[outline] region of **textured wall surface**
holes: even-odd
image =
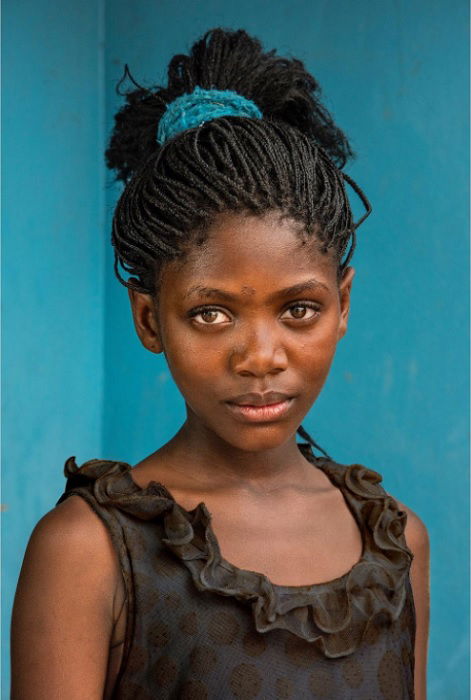
[[[2,606],[3,698],[9,698],[8,652],[10,609],[27,540],[37,520],[53,506],[65,486],[62,470],[65,459],[74,454],[80,461],[102,450],[103,336],[103,252],[104,185],[101,153],[103,133],[102,16],[98,2],[10,1],[3,4],[3,322],[2,498],[3,574]]]
[[[165,82],[165,66],[172,55],[186,50],[210,26],[242,27],[258,36],[267,48],[301,58],[322,84],[327,105],[351,139],[359,158],[347,170],[367,192],[375,211],[359,231],[351,319],[324,390],[304,424],[338,462],[360,462],[382,473],[384,488],[417,512],[429,528],[432,550],[432,611],[428,675],[430,699],[463,700],[468,694],[468,511],[469,476],[467,391],[468,387],[468,135],[468,10],[465,1],[427,0],[370,2],[240,1],[235,5],[208,0],[204,5],[196,1],[107,0],[103,9],[96,3],[47,4],[8,3],[4,13],[5,154],[10,182],[5,187],[4,300],[4,346],[5,398],[3,477],[4,525],[10,529],[3,556],[9,567],[4,583],[6,601],[10,602],[28,533],[38,518],[52,506],[62,485],[61,469],[65,458],[74,453],[80,461],[98,456],[136,462],[171,437],[184,417],[184,407],[162,359],[144,350],[135,335],[126,291],[113,276],[109,224],[118,191],[109,174],[103,186],[103,121],[108,135],[115,109],[122,103],[113,90],[126,61],[137,80],[148,85]]]

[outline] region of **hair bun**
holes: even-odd
[[[148,89],[135,82],[126,66],[124,76],[118,84],[118,94],[125,94],[126,104],[115,115],[115,125],[106,151],[106,166],[117,171],[117,179],[127,182],[144,161],[160,147],[156,140],[157,128],[168,104],[183,94],[192,92],[198,86],[204,89],[233,90],[247,99],[254,100],[266,119],[280,121],[295,127],[318,143],[340,169],[353,154],[346,136],[334,123],[331,115],[320,101],[321,89],[315,78],[306,69],[302,61],[276,55],[276,49],[264,53],[261,42],[244,30],[214,28],[206,32],[201,39],[194,42],[188,54],[175,54],[168,66],[168,87],[153,86]],[[130,78],[133,88],[124,93],[119,92],[123,79]]]

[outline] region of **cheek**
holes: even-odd
[[[296,364],[300,373],[303,377],[306,388],[311,387],[315,392],[324,384],[330,369],[335,353],[335,345],[329,344],[316,344],[307,346],[303,349],[301,354],[298,354]]]
[[[330,365],[335,354],[338,340],[338,319],[337,314],[328,314],[316,325],[311,332],[300,338],[297,342],[292,344],[292,349],[298,360],[308,367],[311,367],[314,372]]]
[[[296,352],[296,359],[293,358],[293,364],[296,365],[304,387],[304,392],[306,404],[311,405],[314,403],[322,390],[328,376],[335,355],[337,343],[336,328],[324,328],[322,332],[316,332],[309,338],[304,340]]]
[[[166,359],[171,373],[177,385],[184,395],[200,393],[203,386],[206,393],[210,390],[212,381],[223,372],[226,364],[226,351],[222,349],[220,345],[208,338],[199,338],[188,333],[188,329],[183,330],[178,323],[172,328],[168,328],[164,342]]]

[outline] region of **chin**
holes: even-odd
[[[219,434],[223,440],[234,448],[248,452],[261,452],[275,449],[286,443],[292,436],[296,428],[290,430],[287,426],[273,425],[263,425],[240,431],[226,435]]]

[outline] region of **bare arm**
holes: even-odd
[[[411,565],[411,580],[413,591],[417,622],[415,648],[415,674],[414,683],[416,700],[426,700],[426,679],[430,610],[430,546],[427,528],[423,522],[413,511],[403,504],[397,501],[400,508],[407,512],[407,520],[405,535],[407,545],[415,556]]]
[[[19,579],[13,609],[11,634],[12,648],[12,700],[101,700],[105,685],[109,646],[113,625],[113,604],[120,576],[119,565],[106,527],[85,501],[77,496],[71,496],[44,516],[36,526],[29,541]]]

